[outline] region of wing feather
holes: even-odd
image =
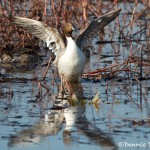
[[[49,27],[49,26],[42,22],[35,20],[27,18],[21,17],[19,17],[13,16],[12,19],[16,26],[19,26],[26,30],[33,35],[42,40],[46,42],[47,44],[47,48],[48,46],[51,51],[55,53],[56,57],[55,62],[57,62],[59,58],[61,53],[65,50],[65,44],[61,35],[58,31],[57,29]]]
[[[77,37],[76,42],[79,48],[80,47],[82,49],[83,49],[88,46],[90,46],[93,38],[102,31],[104,27],[116,18],[119,14],[121,10],[122,9],[118,9],[118,10],[113,11],[102,16],[96,19],[92,22],[89,25],[84,31],[84,32]]]

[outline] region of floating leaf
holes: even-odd
[[[101,105],[95,104],[93,105],[97,113],[99,112],[100,106]]]
[[[99,97],[99,93],[98,92],[92,100],[92,104],[98,104],[100,101]]]
[[[83,100],[80,102],[81,106],[85,106],[87,101],[85,100]]]
[[[115,104],[120,104],[121,103],[120,100],[116,99],[115,102]]]
[[[72,94],[72,100],[74,100],[78,101],[76,94]]]
[[[74,94],[72,94],[72,98],[69,100],[68,100],[72,106],[73,106],[77,105],[78,101],[77,96]]]

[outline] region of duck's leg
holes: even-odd
[[[61,79],[60,92],[62,95],[63,96],[65,92],[64,85],[64,76],[65,75],[61,74]]]
[[[72,88],[71,87],[71,83],[67,81],[67,79],[64,74],[61,74],[61,79],[60,92],[62,96],[68,93],[73,94],[74,93]]]
[[[66,85],[66,87],[67,91],[71,94],[73,94],[73,90],[71,86],[71,83],[67,81],[65,81]]]

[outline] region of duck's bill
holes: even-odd
[[[79,28],[77,28],[73,26],[72,29],[72,31],[77,31],[81,29]]]

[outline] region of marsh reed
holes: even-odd
[[[105,68],[100,68],[94,72],[88,72],[85,76],[96,76],[100,77],[103,71],[110,76],[118,75],[119,72],[124,71],[135,71],[129,67],[131,63],[141,66],[139,77],[143,78],[142,71],[142,66],[148,69],[146,69],[144,77],[150,74],[149,73],[150,62],[146,60],[150,59],[150,49],[149,45],[150,35],[150,14],[149,16],[150,0],[131,0],[129,1],[125,0],[121,2],[117,0],[109,0],[105,1],[99,0],[91,0],[93,1],[85,0],[82,1],[78,0],[74,1],[64,0],[26,0],[0,0],[0,11],[1,15],[0,20],[0,56],[4,50],[8,50],[13,51],[14,49],[28,47],[28,46],[33,47],[37,46],[46,48],[45,43],[44,43],[32,36],[28,33],[22,29],[18,28],[12,24],[11,19],[11,15],[21,16],[30,18],[42,21],[51,26],[58,28],[61,33],[61,28],[65,22],[72,22],[76,27],[81,29],[89,24],[91,20],[101,15],[117,8],[123,8],[122,12],[118,18],[114,21],[115,22],[106,28],[109,30],[104,30],[104,33],[98,35],[98,41],[102,42],[101,40],[107,42],[112,42],[112,48],[114,42],[124,43],[127,47],[129,51],[129,56],[125,59],[123,63],[116,64],[112,64],[112,66],[108,66]],[[148,57],[144,59],[141,54],[147,52],[146,57]],[[120,68],[116,70],[116,66]],[[142,52],[140,50],[142,46]]]

